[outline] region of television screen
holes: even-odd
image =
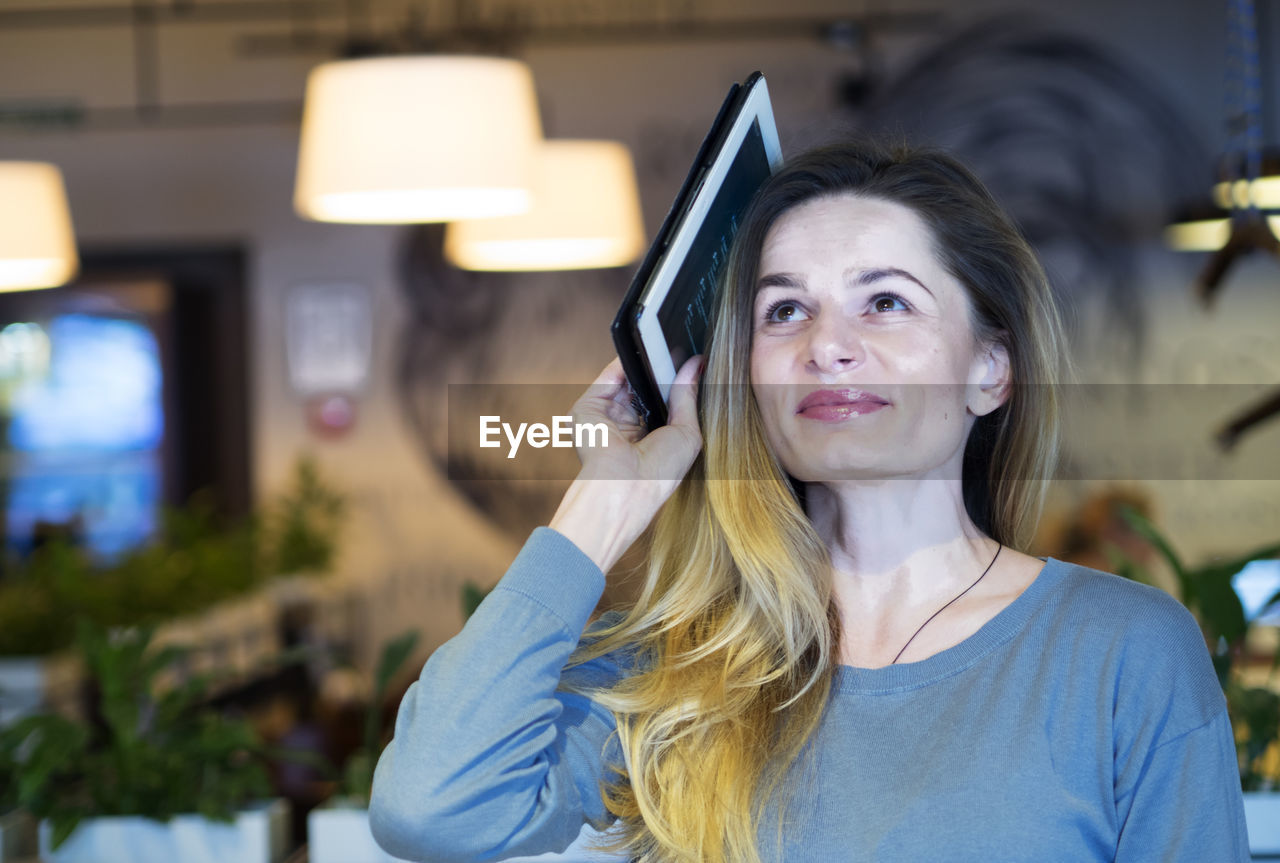
[[[158,339],[147,324],[135,319],[87,314],[61,314],[44,324],[22,322],[0,330],[0,357],[15,357],[43,332],[47,342],[47,363],[41,368],[15,361],[8,364],[15,374],[7,381],[7,443],[8,447],[6,540],[10,549],[24,555],[47,534],[62,533],[100,558],[111,558],[147,540],[154,533],[163,492],[161,447],[164,441],[163,377]]]

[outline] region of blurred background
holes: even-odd
[[[1268,240],[1242,232],[1229,253],[1173,249],[1165,227],[1212,203],[1217,179],[1250,179],[1248,160],[1280,144],[1280,4],[1258,0],[1245,27],[1237,0],[981,0],[960,4],[921,0],[474,0],[0,0],[0,162],[50,162],[60,170],[79,263],[61,287],[0,293],[0,491],[4,536],[0,616],[12,656],[56,656],[71,646],[73,619],[168,625],[168,640],[193,644],[210,667],[229,664],[243,672],[216,697],[240,700],[271,740],[330,735],[318,745],[344,755],[322,720],[368,701],[383,644],[408,629],[420,635],[386,696],[387,711],[427,654],[461,627],[465,584],[482,591],[497,580],[532,527],[547,520],[566,481],[521,478],[520,462],[490,479],[449,479],[448,384],[587,384],[613,354],[608,329],[644,245],[605,266],[536,272],[467,270],[444,247],[452,226],[321,221],[302,199],[298,152],[310,71],[339,58],[494,53],[525,62],[545,139],[604,139],[626,145],[643,245],[655,234],[729,85],[760,69],[768,80],[784,154],[861,131],[951,148],[988,183],[1039,251],[1067,314],[1083,387],[1069,416],[1066,458],[1033,552],[1142,577],[1177,594],[1186,580],[1143,531],[1157,529],[1187,567],[1242,560],[1280,540],[1280,260]],[[406,86],[374,107],[417,124],[378,134],[431,163],[427,140],[460,124],[421,89]],[[247,649],[204,610],[271,594]],[[1241,665],[1269,675],[1274,629],[1227,633]],[[46,663],[32,703],[76,702],[75,675]],[[1274,563],[1253,567],[1243,613],[1252,622],[1280,586]],[[15,237],[36,218],[30,204],[14,212],[0,173],[0,227]],[[303,664],[260,664],[274,649],[320,645]],[[568,411],[534,386],[519,390],[544,417]],[[364,120],[340,118],[315,134],[356,138]],[[466,104],[476,114],[512,112],[479,94]],[[101,587],[105,578],[129,585],[127,601]],[[274,707],[262,691],[303,693]]]

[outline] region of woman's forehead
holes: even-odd
[[[862,264],[879,267],[908,265],[926,269],[930,274],[941,273],[931,230],[917,213],[907,206],[881,198],[843,193],[811,199],[783,212],[767,230],[761,249],[759,274],[762,278],[775,272],[833,263],[844,267]]]

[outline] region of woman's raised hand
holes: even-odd
[[[669,423],[645,435],[642,420],[632,404],[631,393],[619,360],[611,362],[573,407],[574,424],[602,424],[607,430],[608,446],[585,446],[577,451],[583,467],[549,525],[566,536],[607,572],[631,543],[640,535],[689,469],[703,444],[696,411],[696,387],[704,364],[700,356],[687,360],[676,375],[669,398]]]
[[[688,470],[702,445],[696,414],[696,386],[702,363],[701,356],[689,359],[677,374],[670,397],[668,424],[645,434],[641,418],[632,403],[631,394],[620,361],[616,359],[609,364],[573,407],[574,423],[603,423],[609,430],[607,447],[582,447],[578,451],[584,475],[592,479],[655,480],[669,485],[668,494]]]

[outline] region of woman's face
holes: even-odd
[[[936,260],[929,229],[911,209],[893,202],[845,194],[812,200],[787,211],[768,231],[762,250],[752,324],[751,381],[770,443],[788,472],[801,481],[903,477],[959,478],[966,437],[975,417],[995,409],[1003,398],[998,380],[1007,375],[1007,358],[1002,348],[982,349],[973,338],[967,292]]]

